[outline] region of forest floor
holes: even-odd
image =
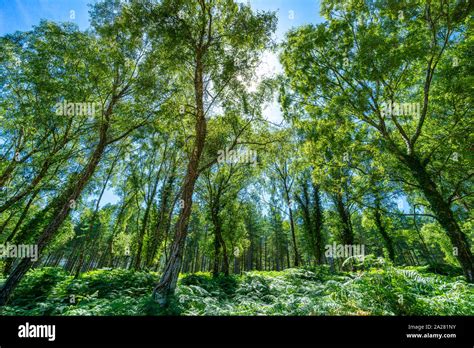
[[[466,283],[462,276],[448,276],[431,273],[427,267],[394,267],[383,262],[377,266],[351,272],[332,272],[325,266],[308,268],[288,269],[280,272],[272,271],[254,271],[227,277],[221,276],[214,278],[208,273],[181,274],[175,297],[165,311],[151,301],[152,290],[159,274],[119,269],[109,270],[98,270],[84,273],[76,280],[60,268],[45,267],[31,270],[16,290],[8,306],[0,308],[0,315],[219,315],[474,315],[474,285]],[[0,278],[0,285],[5,281]]]

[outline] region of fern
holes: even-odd
[[[121,270],[88,272],[77,280],[56,269],[36,269],[28,274],[15,295],[16,301],[0,309],[0,315],[221,315],[474,315],[474,286],[465,282],[462,278],[445,276],[428,273],[419,268],[400,268],[376,259],[369,259],[358,265],[360,271],[349,273],[331,273],[326,266],[307,269],[289,269],[282,272],[249,272],[242,276],[212,278],[209,274],[184,275],[180,279],[175,297],[166,311],[155,307],[150,297],[157,274]],[[41,287],[36,286],[47,275],[51,281]],[[75,294],[75,303],[69,303],[69,294]]]

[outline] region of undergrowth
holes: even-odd
[[[112,270],[99,270],[86,273],[75,279],[59,268],[42,268],[31,270],[15,291],[9,305],[0,309],[0,315],[223,315],[435,315],[474,315],[474,285],[466,283],[462,276],[448,276],[431,273],[430,267],[395,267],[381,259],[369,259],[362,263],[354,265],[354,271],[333,273],[325,266],[308,268],[290,269],[280,272],[251,271],[241,275],[212,277],[209,273],[181,275],[175,295],[166,309],[159,308],[151,299],[151,292],[159,274],[118,269]]]

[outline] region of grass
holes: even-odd
[[[30,271],[16,290],[9,304],[0,310],[0,315],[94,315],[197,315],[295,315],[299,316],[312,315],[474,315],[474,285],[466,283],[461,276],[448,276],[431,273],[428,267],[395,267],[379,259],[361,266],[357,271],[332,273],[326,266],[310,268],[288,269],[281,272],[248,272],[241,276],[218,277],[214,278],[208,273],[181,275],[176,293],[166,310],[161,309],[151,301],[151,292],[158,277],[157,273],[138,272],[119,269],[93,271],[84,274],[76,280],[59,268],[41,268]]]

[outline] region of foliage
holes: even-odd
[[[57,268],[41,268],[30,271],[15,293],[11,303],[2,309],[2,315],[149,315],[357,315],[474,315],[474,286],[465,282],[461,276],[445,276],[432,274],[424,267],[395,267],[381,259],[368,258],[367,262],[359,264],[360,271],[349,273],[334,273],[326,266],[288,269],[282,272],[251,271],[241,276],[220,276],[214,279],[209,273],[185,274],[180,280],[176,295],[166,310],[154,308],[149,295],[156,275],[150,273],[121,270],[102,270],[85,273],[78,279],[73,279]],[[76,302],[70,304],[69,299],[74,293]]]
[[[0,287],[0,304],[6,314],[91,315],[121,314],[244,315],[392,315],[472,313],[472,286],[462,281],[474,283],[474,232],[472,80],[473,26],[472,5],[465,1],[357,1],[321,0],[320,8],[324,21],[293,28],[274,43],[278,15],[237,0],[99,0],[90,6],[90,27],[85,31],[72,24],[42,20],[37,26],[0,37],[0,244],[38,245],[38,259],[4,255],[0,261],[5,286]],[[264,74],[263,60],[272,55],[281,61],[281,75]],[[358,245],[366,256],[362,261],[346,253]],[[268,115],[268,103],[284,115]],[[151,298],[158,302],[171,301],[166,309],[158,308]],[[327,253],[338,245],[346,255]]]

